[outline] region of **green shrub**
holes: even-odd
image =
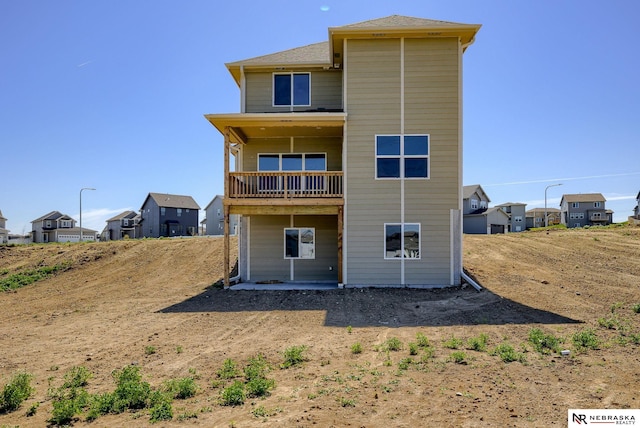
[[[423,333],[419,332],[416,335],[416,339],[417,345],[421,348],[425,348],[430,346],[430,343],[428,339]]]
[[[61,426],[68,425],[75,419],[76,414],[80,413],[81,409],[77,401],[70,398],[64,398],[57,400],[53,401],[52,406],[53,404],[52,417],[47,421],[52,424]]]
[[[52,266],[46,266],[35,269],[27,270],[10,275],[8,277],[0,279],[0,291],[14,290],[31,284],[40,280],[45,279],[53,275],[59,271],[64,271],[70,269],[70,263],[63,263],[63,264]]]
[[[233,384],[225,388],[222,392],[222,405],[229,406],[236,406],[244,404],[246,398],[245,391],[244,383],[238,381],[234,381]]]
[[[237,368],[236,363],[231,359],[226,359],[223,363],[222,367],[217,371],[217,376],[222,379],[232,379],[240,376],[240,372]]]
[[[545,334],[541,329],[537,328],[532,328],[529,332],[528,340],[533,346],[536,351],[542,354],[549,354],[553,352],[559,353],[562,340],[550,334]]]
[[[466,348],[475,351],[482,352],[486,351],[488,342],[488,336],[483,333],[478,336],[468,339]]]
[[[30,397],[34,391],[30,384],[32,377],[32,375],[25,373],[16,373],[10,381],[10,382],[4,385],[0,398],[0,413],[6,413],[14,411],[18,409],[24,401]]]
[[[65,382],[63,383],[62,388],[77,388],[82,387],[87,385],[88,381],[92,375],[86,367],[80,366],[72,367],[64,376]]]
[[[255,357],[250,359],[247,366],[244,369],[244,375],[246,380],[249,381],[253,379],[265,378],[270,369],[270,366],[263,355],[259,354]]]
[[[307,350],[307,346],[303,345],[298,346],[292,346],[286,349],[283,354],[284,358],[284,363],[280,366],[283,368],[287,368],[298,365],[302,363],[307,360],[306,359],[303,353]]]
[[[114,393],[103,393],[94,395],[89,406],[89,410],[86,417],[87,421],[92,421],[98,418],[98,417],[112,412],[115,407],[115,400],[116,398]]]
[[[362,346],[358,341],[351,346],[351,353],[354,354],[359,354],[363,352]]]
[[[511,344],[504,343],[499,345],[493,350],[491,354],[499,356],[503,362],[508,363],[516,361],[523,363],[526,362],[526,358],[523,353],[516,352]]]
[[[638,304],[636,304],[632,306],[632,309],[634,313],[640,313],[640,303]]]
[[[385,350],[390,351],[400,351],[403,347],[403,345],[400,339],[396,337],[391,337],[385,341],[384,348]]]
[[[461,351],[453,351],[450,356],[450,360],[458,364],[466,364],[467,362],[466,360],[467,356],[465,352]]]
[[[418,353],[419,348],[418,344],[414,342],[410,342],[408,345],[409,349],[409,354],[412,355],[417,355]]]
[[[197,385],[192,377],[186,377],[179,379],[173,379],[165,382],[164,388],[171,398],[180,399],[184,399],[192,397],[197,393]]]
[[[273,379],[269,379],[262,377],[260,378],[255,378],[248,381],[245,386],[247,396],[252,397],[259,397],[268,395],[270,390],[275,387],[275,382]]]
[[[172,398],[158,391],[154,391],[150,396],[150,402],[151,406],[150,411],[150,421],[153,423],[161,421],[165,421],[173,419],[173,412],[171,400]]]
[[[442,344],[446,348],[452,349],[456,349],[460,348],[463,344],[463,343],[462,339],[457,338],[453,336]]]
[[[582,351],[587,349],[591,349],[595,350],[599,349],[600,345],[600,341],[594,331],[590,329],[585,329],[581,331],[576,333],[572,337],[572,341],[574,345],[577,350]]]
[[[128,409],[141,409],[146,407],[151,391],[149,383],[142,381],[142,377],[137,366],[127,366],[120,370],[114,371],[112,374],[117,384],[116,390],[114,392],[115,398],[112,412],[116,413],[120,413]]]

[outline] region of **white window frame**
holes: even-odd
[[[376,134],[374,140],[374,152],[375,156],[374,167],[375,170],[374,175],[375,180],[429,180],[431,171],[430,160],[430,146],[431,139],[429,134],[423,133],[425,134]],[[379,155],[377,152],[377,147],[378,137],[400,137],[400,155]],[[427,154],[413,155],[404,155],[405,147],[404,141],[405,137],[427,137]],[[405,159],[426,159],[427,163],[427,172],[426,177],[405,177]],[[399,177],[378,177],[378,159],[399,159]]]
[[[572,202],[572,208],[579,208],[579,202]]]
[[[258,153],[256,171],[261,172],[306,172],[306,156],[311,155],[318,155],[324,157],[324,170],[309,170],[312,172],[326,172],[327,170],[328,163],[327,159],[328,157],[326,152],[306,152],[304,153]],[[302,170],[283,170],[283,156],[301,156],[301,160]],[[265,171],[260,169],[260,156],[278,156],[278,170],[269,170]],[[258,190],[267,192],[282,191],[283,187],[282,177],[279,177],[276,182],[266,185],[261,181],[258,182]],[[326,187],[326,180],[323,179],[316,183],[312,189],[307,189],[307,180],[300,179],[300,189],[289,189],[289,191],[299,190],[300,191],[313,190],[324,191]],[[274,188],[270,184],[274,184],[278,188]]]
[[[421,260],[421,246],[422,238],[421,227],[421,223],[384,223],[383,230],[383,258],[386,260]],[[400,233],[401,237],[400,242],[400,256],[388,256],[387,245],[387,226],[400,226],[401,231]],[[418,226],[418,252],[416,257],[410,257],[409,255],[405,254],[406,250],[405,245],[405,226]]]
[[[478,200],[474,199],[470,199],[470,209],[478,209]]]
[[[601,203],[600,201],[596,201],[595,203],[594,201],[594,208],[599,208],[601,207]]]
[[[272,107],[310,107],[312,102],[311,97],[312,94],[311,91],[312,86],[311,81],[311,72],[273,72],[272,75]],[[290,76],[291,81],[291,85],[290,104],[277,104],[275,99],[276,95],[276,91],[275,84],[277,75],[286,75]],[[306,75],[309,77],[308,90],[308,94],[309,104],[295,104],[294,97],[294,75]]]
[[[60,223],[61,223],[60,227],[63,228],[71,228],[72,223],[71,220],[61,220]]]
[[[522,216],[514,216],[514,221],[517,222],[522,222],[523,220]]]
[[[303,259],[307,260],[311,259],[315,259],[315,255],[316,233],[314,227],[289,227],[284,229],[283,235],[284,243],[283,253],[284,259],[293,260]],[[298,231],[298,236],[301,236],[303,230],[310,230],[313,235],[313,242],[310,244],[301,242],[299,238],[298,245],[298,257],[288,256],[287,253],[287,231],[294,231],[292,230]]]

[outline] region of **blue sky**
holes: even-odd
[[[127,209],[139,210],[149,191],[191,195],[203,209],[223,189],[222,136],[203,118],[203,114],[239,112],[239,90],[223,64],[327,40],[327,28],[395,14],[484,25],[464,56],[464,184],[481,184],[495,205],[507,202],[525,202],[528,209],[544,206],[544,190],[549,184],[564,183],[548,190],[548,206],[557,207],[562,193],[603,193],[618,222],[630,215],[640,188],[640,87],[639,78],[640,3],[635,0],[408,1],[292,0],[222,2],[210,0],[168,1],[0,0],[0,156],[3,179],[0,189],[0,208],[12,233],[29,233],[31,221],[55,209],[78,219],[80,188],[93,187],[97,190],[82,192],[83,226],[102,231],[106,219]]]

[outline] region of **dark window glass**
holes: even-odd
[[[293,77],[293,105],[310,105],[310,74],[294,74]]]
[[[285,257],[290,258],[299,258],[299,229],[285,229]]]
[[[291,105],[291,75],[287,74],[280,75],[274,75],[274,105],[279,105],[286,106]]]
[[[428,155],[428,136],[404,136],[404,155]]]
[[[428,162],[426,158],[405,158],[405,169],[404,173],[406,178],[426,178],[428,175],[427,166]]]
[[[376,155],[400,155],[400,136],[378,136],[376,142]]]
[[[385,225],[385,257],[388,258],[401,257],[401,225]]]
[[[400,158],[377,158],[377,178],[400,178]]]

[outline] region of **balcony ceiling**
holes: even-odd
[[[230,127],[241,139],[264,138],[313,137],[342,137],[344,125],[346,120],[346,113],[255,113],[217,114],[205,115],[206,119],[224,135],[225,127]]]

